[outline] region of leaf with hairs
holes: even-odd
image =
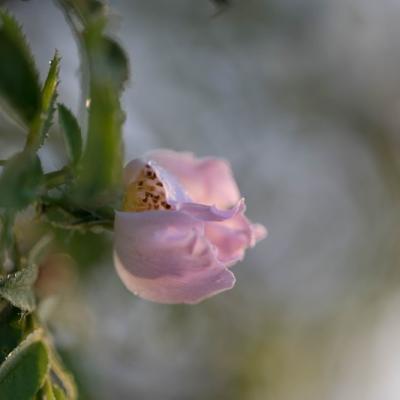
[[[39,149],[44,143],[47,138],[49,130],[52,125],[55,111],[55,105],[58,94],[57,90],[59,82],[60,58],[56,50],[53,58],[50,62],[50,66],[47,77],[42,89],[41,96],[41,112],[37,114],[32,124],[28,137],[26,146],[34,150]]]
[[[30,312],[34,310],[36,305],[33,287],[38,275],[38,268],[36,265],[32,265],[16,272],[8,275],[5,277],[0,279],[0,296],[9,301],[10,303],[24,311]]]
[[[29,126],[40,110],[41,104],[41,98],[39,78],[32,56],[25,38],[19,25],[13,17],[4,11],[0,11],[0,52],[1,56],[0,69],[0,94],[9,105],[25,124]]]

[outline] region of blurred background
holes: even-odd
[[[76,234],[67,239],[77,263],[75,277],[63,276],[70,283],[53,312],[52,327],[58,346],[80,382],[82,399],[195,400],[199,399],[260,400],[398,400],[400,396],[400,236],[400,0],[237,0],[216,15],[216,7],[209,1],[110,0],[114,14],[112,26],[130,57],[132,69],[131,83],[124,94],[126,161],[158,146],[191,151],[201,156],[212,155],[229,159],[246,200],[250,219],[267,225],[270,237],[248,252],[246,259],[234,267],[237,283],[236,288],[196,306],[165,306],[143,301],[128,293],[112,269],[111,237]],[[76,112],[80,103],[79,61],[77,47],[60,10],[49,0],[10,0],[1,2],[21,21],[43,77],[56,47],[62,55],[60,98]],[[10,154],[23,143],[24,136],[4,115],[0,116],[0,152]],[[43,163],[49,171],[62,166],[65,158],[59,151],[60,134],[54,128],[51,151],[42,152]]]

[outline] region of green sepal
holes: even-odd
[[[57,88],[58,90],[60,67],[60,63],[61,59],[56,50],[53,58],[50,63],[50,66],[48,74],[42,90],[42,111],[46,116],[43,123],[41,135],[41,143],[42,145],[47,136],[50,128],[53,123],[54,115],[56,107],[56,100],[58,95]]]
[[[43,145],[48,136],[48,133],[53,123],[56,101],[58,94],[57,90],[59,82],[60,61],[62,61],[56,50],[53,58],[50,62],[50,66],[47,77],[42,89],[41,96],[41,108],[40,113],[37,114],[31,126],[28,136],[26,147],[36,151]]]

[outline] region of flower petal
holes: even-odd
[[[137,158],[129,162],[125,167],[123,173],[123,179],[124,185],[125,187],[129,185],[132,181],[134,181],[144,167],[145,167],[146,163],[143,159]]]
[[[192,153],[186,152],[177,152],[169,150],[162,149],[155,150],[146,154],[147,160],[153,160],[166,170],[176,177],[194,202],[210,205],[213,204],[220,208],[225,208],[230,207],[235,204],[240,200],[240,193],[232,173],[229,163],[225,160],[208,157],[197,159]]]
[[[206,298],[233,287],[235,282],[235,276],[216,258],[216,251],[204,234],[204,223],[186,213],[179,211],[149,211],[140,213],[116,212],[115,225],[115,251],[114,255],[117,272],[127,288],[142,298],[162,303],[196,303]]]
[[[210,206],[202,204],[188,202],[186,203],[180,203],[174,204],[175,208],[192,216],[200,220],[205,221],[222,221],[233,218],[237,214],[245,210],[244,199],[241,199],[235,206],[227,210],[221,210],[212,205]]]
[[[260,224],[253,224],[245,217],[243,213],[239,213],[232,218],[221,222],[210,222],[206,223],[205,232],[207,237],[217,250],[219,260],[228,266],[230,266],[243,259],[246,249],[255,245],[260,240],[266,237],[267,233],[265,227]]]

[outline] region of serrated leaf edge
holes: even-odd
[[[35,264],[32,265],[8,275],[0,279],[0,296],[7,300],[16,307],[24,311],[31,312],[34,310],[36,305],[33,291],[31,287],[26,291],[26,294],[32,296],[32,300],[33,306],[21,306],[21,303],[17,301],[11,296],[6,293],[5,294],[3,289],[7,289],[6,287],[2,286],[12,279],[18,279],[19,276],[23,277],[23,273],[30,272],[25,270],[29,269],[33,272],[32,276],[29,281],[25,282],[23,284],[14,286],[14,289],[19,290],[17,289],[22,289],[22,290],[35,282],[37,278],[38,274],[38,266]]]
[[[13,40],[14,45],[17,46],[24,55],[33,75],[36,88],[39,99],[39,107],[37,111],[40,112],[40,96],[41,92],[40,77],[34,58],[27,39],[22,28],[22,26],[12,14],[6,10],[0,7],[0,29],[4,26],[7,31],[11,32],[15,36],[16,40]],[[20,126],[22,122],[25,127],[34,121],[34,116],[27,125],[26,116],[22,116],[18,111],[13,108],[11,104],[6,107],[14,111],[10,114]]]

